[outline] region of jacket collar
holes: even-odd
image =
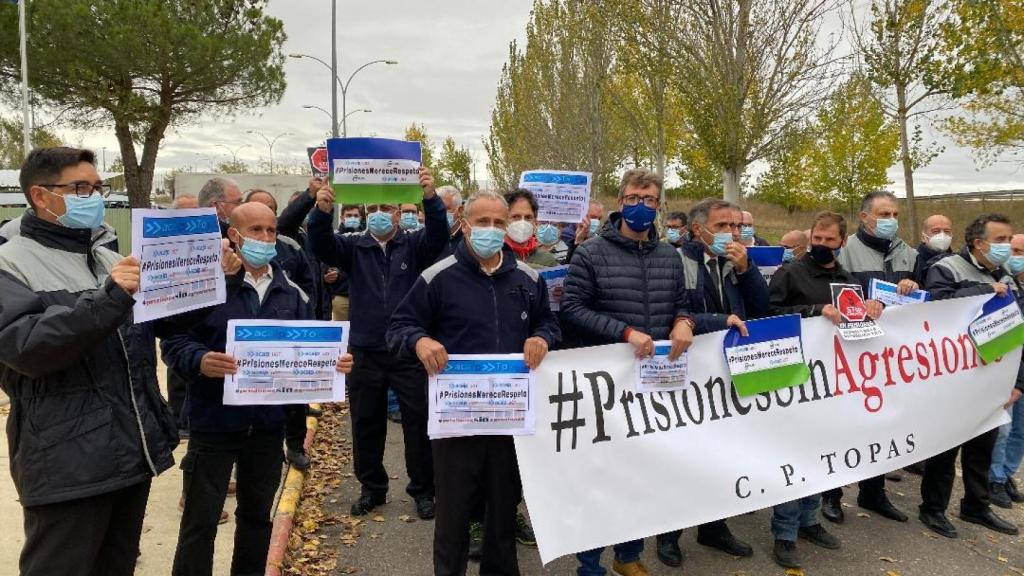
[[[381,244],[368,230],[364,230],[362,233],[357,245],[361,247],[377,247]],[[389,253],[392,246],[404,244],[407,240],[407,236],[411,232],[407,232],[399,228],[392,238],[386,243]]]
[[[635,240],[625,237],[621,232],[622,216],[620,212],[613,212],[609,216],[606,222],[599,232],[598,235],[607,240],[628,250],[634,250],[638,248],[644,253],[648,253],[653,251],[657,247],[659,240],[658,232],[654,223],[650,228],[647,239],[639,242]]]
[[[465,242],[460,242],[456,248],[454,254],[458,262],[462,265],[474,271],[482,276],[486,276],[474,254],[471,253]],[[506,245],[502,245],[502,251],[503,255],[502,262],[498,269],[490,277],[497,277],[511,272],[518,267],[518,263],[515,253]]]
[[[989,270],[976,259],[970,251],[967,245],[963,246],[958,254],[961,257],[983,274],[990,276],[997,281],[1005,274],[1007,274],[1001,266],[996,268],[993,270]]]
[[[928,261],[942,254],[951,254],[953,253],[951,249],[947,248],[947,250],[943,252],[936,251],[930,248],[926,243],[922,242],[917,248],[918,253],[927,261]]]
[[[74,229],[44,220],[35,215],[34,210],[28,209],[22,218],[21,223],[21,235],[33,240],[48,248],[83,254],[89,254],[93,243],[93,231],[86,229]]]
[[[805,253],[798,261],[800,263],[806,268],[809,274],[820,277],[825,276],[833,277],[842,273],[843,269],[837,259],[835,262],[835,266],[831,268],[827,268],[817,263],[810,257],[809,253]]]
[[[866,232],[863,225],[860,225],[856,233],[857,238],[866,246],[874,250],[883,254],[887,254],[891,248],[901,241],[898,238],[893,240],[888,240],[876,237]]]

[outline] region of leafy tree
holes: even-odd
[[[124,170],[124,164],[120,156],[116,156],[108,167],[108,172],[115,173],[123,174]]]
[[[250,170],[249,166],[243,161],[239,160],[226,160],[215,166],[214,171],[219,174],[241,174],[248,173]]]
[[[421,143],[421,161],[422,165],[432,168],[434,167],[434,147],[429,138],[425,128],[422,124],[418,124],[412,123],[406,130],[404,139],[407,141],[417,141]]]
[[[830,198],[820,197],[813,187],[814,166],[811,159],[816,141],[811,127],[797,127],[783,135],[780,143],[767,158],[769,169],[758,181],[755,192],[757,199],[785,207],[791,213],[798,210],[809,210],[828,202]]]
[[[221,116],[279,102],[285,88],[282,47],[285,38],[282,21],[265,15],[266,0],[126,0],[97,2],[86,0],[33,0],[28,6],[30,85],[35,93],[69,123],[84,127],[112,126],[119,142],[132,207],[148,207],[159,147],[169,127],[197,120],[202,114],[215,113]],[[0,75],[7,90],[13,90],[20,72],[16,8],[0,2]]]
[[[21,120],[11,120],[0,117],[0,169],[19,169],[25,157],[23,138],[24,130]],[[61,146],[62,142],[54,133],[37,126],[33,131],[32,138],[32,146],[39,148]]]
[[[474,183],[472,177],[473,158],[468,149],[464,147],[458,147],[452,137],[448,137],[443,142],[436,167],[439,185],[452,185],[464,192],[472,191]]]
[[[670,194],[675,197],[697,200],[712,197],[722,197],[722,181],[720,168],[711,163],[704,151],[695,144],[684,147],[678,154],[678,163],[677,175],[681,182],[681,186]]]

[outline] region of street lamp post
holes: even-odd
[[[270,173],[274,174],[274,165],[273,148],[279,138],[286,136],[295,135],[290,132],[286,132],[279,134],[272,139],[269,138],[260,131],[256,130],[247,130],[246,133],[261,136],[267,144],[269,149],[270,163]]]
[[[313,105],[303,105],[302,108],[307,109],[314,109],[319,111],[330,117],[332,116],[328,111],[323,108],[319,106]],[[358,109],[347,113],[344,117],[342,121],[344,122],[348,117],[356,113],[362,112],[366,113],[370,113],[373,111],[369,109]]]
[[[220,143],[215,146],[223,148],[228,151],[231,155],[232,159],[232,163],[236,165],[238,164],[237,156],[240,151],[245,148],[249,147],[251,145],[245,144],[239,147],[233,149],[225,144]]]
[[[379,59],[368,62],[355,69],[349,76],[347,80],[343,83],[337,75],[337,67],[329,64],[317,57],[306,54],[289,54],[289,57],[299,59],[304,58],[308,58],[319,62],[330,70],[336,83],[332,85],[332,121],[335,129],[334,133],[337,138],[337,88],[340,87],[342,95],[342,136],[347,138],[347,127],[346,119],[348,115],[346,111],[348,89],[351,82],[357,73],[371,65],[381,63],[389,65],[395,65],[399,63],[395,60]]]

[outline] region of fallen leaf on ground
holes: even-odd
[[[900,572],[893,570],[890,570],[886,571],[885,576],[901,576]]]
[[[371,518],[375,522],[385,522],[385,517],[381,515],[376,515]]]
[[[397,518],[401,521],[406,523],[410,523],[415,521],[416,520],[410,517],[412,516],[406,515],[401,515]]]
[[[934,539],[937,538],[937,535],[929,531],[925,530],[926,531],[922,531],[922,534],[927,537]]]
[[[354,566],[347,566],[341,570],[342,575],[343,574],[353,574],[357,572],[358,568]]]
[[[895,559],[891,557],[884,556],[879,558],[880,561],[882,561],[890,563],[895,563],[899,562]]]
[[[785,573],[786,575],[787,576],[805,576],[804,570],[800,569],[786,569]]]
[[[997,559],[999,562],[1008,563],[1008,558],[1004,556],[1000,553],[997,557]]]
[[[864,518],[870,518],[872,517],[868,514],[863,512],[858,512],[857,515],[857,517]]]
[[[851,505],[844,502],[841,502],[841,507],[846,508],[852,508],[852,506]]]

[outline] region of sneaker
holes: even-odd
[[[625,563],[621,563],[617,560],[615,560],[612,565],[612,574],[616,576],[649,576],[649,572],[642,562],[638,560],[634,562]]]
[[[479,561],[482,555],[483,539],[483,528],[481,522],[471,522],[469,529],[469,551],[468,555],[471,560]]]
[[[989,487],[990,489],[989,495],[991,504],[992,504],[1005,509],[1013,509],[1013,502],[1010,497],[1008,492],[1006,483],[992,482]]]
[[[1006,490],[1008,494],[1012,501],[1016,503],[1020,503],[1024,502],[1024,496],[1020,493],[1015,481],[1012,477],[1007,479],[1006,486]]]
[[[364,516],[378,506],[382,505],[386,502],[386,498],[383,494],[379,496],[363,495],[352,505],[350,512],[352,516]]]
[[[801,565],[799,557],[796,550],[796,543],[793,541],[776,539],[774,544],[773,555],[775,562],[780,566],[784,568],[797,570],[801,569]]]
[[[534,532],[524,516],[521,512],[517,512],[516,517],[516,528],[515,533],[517,542],[525,546],[536,547],[536,538]]]
[[[305,471],[309,469],[311,461],[305,450],[294,450],[289,448],[286,452],[286,458],[289,464],[300,471]]]
[[[799,536],[820,547],[833,550],[841,548],[841,543],[838,538],[826,531],[821,524],[813,524],[815,525],[799,528]]]
[[[217,524],[221,525],[226,524],[229,519],[228,513],[226,511],[222,510]],[[184,514],[184,496],[182,495],[179,500],[178,506],[178,510],[179,514]]]

